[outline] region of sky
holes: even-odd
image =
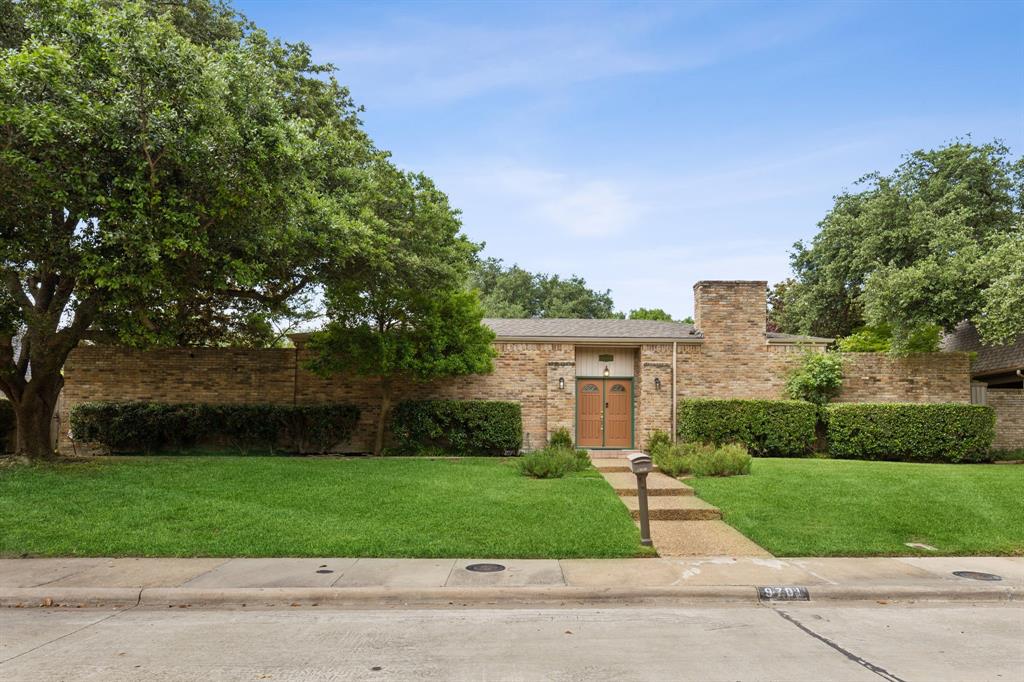
[[[275,37],[311,45],[315,59],[333,64],[363,111],[364,126],[379,147],[390,150],[399,166],[429,174],[463,213],[464,232],[486,245],[483,254],[536,271],[583,276],[594,289],[611,289],[618,310],[659,306],[679,318],[692,313],[692,283],[702,279],[785,279],[793,242],[812,238],[837,193],[854,189],[864,173],[893,170],[903,154],[970,135],[977,143],[1001,138],[1018,157],[1024,150],[1024,2],[759,3],[423,2],[404,3],[237,0],[233,5]]]

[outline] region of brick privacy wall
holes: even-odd
[[[845,355],[843,386],[837,402],[910,402],[927,403],[948,402],[969,403],[971,399],[970,382],[970,354],[949,352],[918,354],[896,358],[880,353],[854,353]]]
[[[61,420],[66,426],[69,407],[86,400],[147,400],[169,402],[245,402],[296,403],[341,402],[359,405],[362,414],[348,451],[368,451],[380,402],[373,379],[340,375],[325,380],[303,369],[309,353],[302,349],[162,349],[146,351],[88,345],[74,351],[65,367],[65,386]],[[677,398],[782,398],[786,376],[808,349],[822,353],[824,346],[769,343],[764,332],[766,281],[700,282],[694,287],[696,323],[705,337],[701,343],[677,343]],[[462,377],[425,384],[407,384],[397,389],[395,399],[426,398],[513,400],[523,405],[524,449],[540,448],[555,429],[564,426],[575,435],[575,346],[569,343],[498,343],[493,374]],[[943,353],[894,358],[881,354],[848,354],[841,401],[880,402],[970,402],[969,356],[961,353]],[[636,447],[643,447],[653,430],[671,431],[672,343],[641,344],[635,356],[634,386]],[[71,447],[63,427],[62,448]],[[565,379],[565,389],[558,389],[558,379]],[[661,391],[654,389],[657,377],[661,379]]]
[[[303,368],[310,352],[302,349],[158,349],[143,351],[110,346],[84,346],[74,350],[65,366],[65,385],[60,413],[60,448],[68,452],[73,448],[67,436],[68,413],[73,405],[90,400],[143,400],[174,403],[186,402],[303,404],[338,402],[358,405],[362,412],[355,431],[344,451],[365,452],[372,448],[375,421],[380,409],[379,391],[373,378],[336,376],[325,380]],[[431,398],[505,400],[520,402],[523,411],[524,447],[532,449],[544,445],[552,429],[567,425],[573,431],[575,415],[574,384],[574,346],[570,344],[530,344],[496,343],[497,356],[493,374],[463,377],[423,384],[407,383],[395,389],[395,400]],[[559,392],[557,381],[564,374],[567,388]],[[78,452],[95,451],[86,444],[78,444]]]
[[[987,404],[994,409],[996,416],[996,436],[992,446],[997,449],[1012,449],[1024,447],[1024,389],[1008,389],[990,388],[987,392]]]

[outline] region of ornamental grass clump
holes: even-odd
[[[564,427],[561,427],[553,432],[549,439],[548,446],[568,449],[572,449],[574,445],[572,436],[568,429]]]
[[[586,470],[592,465],[587,450],[553,446],[549,446],[542,449],[525,454],[518,462],[519,471],[523,475],[538,479],[563,478],[567,473]]]
[[[752,459],[746,448],[740,444],[727,444],[717,447],[711,444],[687,442],[672,445],[658,444],[652,450],[652,458],[660,471],[674,477],[686,475],[705,476],[723,476],[742,475],[750,473]]]

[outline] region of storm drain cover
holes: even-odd
[[[333,570],[329,569],[320,569],[316,571],[319,574],[329,574],[334,572]]]
[[[973,571],[954,571],[953,575],[964,578],[985,581],[1000,581],[1002,580],[1001,576],[989,573]]]
[[[506,567],[503,565],[495,563],[477,563],[465,566],[466,570],[474,572],[489,573],[504,571]]]

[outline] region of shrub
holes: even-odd
[[[697,476],[729,476],[750,474],[752,459],[746,448],[738,444],[727,444],[709,451],[701,451],[690,456],[687,461],[691,473]]]
[[[670,476],[677,477],[691,473],[690,467],[693,457],[702,453],[709,453],[715,449],[713,445],[694,442],[681,442],[674,444],[659,444],[652,451],[652,459],[660,471]]]
[[[4,453],[12,446],[15,434],[16,426],[16,416],[12,404],[8,400],[0,398],[0,454]]]
[[[500,455],[518,452],[522,441],[522,421],[520,404],[514,402],[471,400],[424,400],[400,402],[392,411],[391,426],[395,452],[402,454],[419,454],[425,451],[441,449],[449,454],[464,455]]]
[[[525,454],[517,463],[520,474],[535,478],[560,478],[573,471],[582,471],[588,469],[591,464],[587,450],[567,448],[556,446],[549,446],[539,450]]]
[[[815,428],[817,420],[817,407],[805,401],[718,399],[690,399],[679,402],[677,417],[677,438],[685,442],[707,442],[719,445],[735,442],[742,444],[757,455],[798,456],[809,453],[815,441]]]
[[[995,416],[991,407],[965,404],[847,403],[830,405],[824,408],[829,457],[907,461],[937,461],[958,462],[987,461],[991,458],[990,448],[994,435]]]
[[[189,448],[201,441],[227,442],[243,450],[254,448],[273,450],[279,448],[293,452],[326,452],[331,446],[346,441],[354,430],[359,414],[358,407],[338,404],[308,405],[277,405],[255,404],[227,405],[197,404],[172,404],[145,402],[88,402],[74,406],[70,413],[71,429],[76,440],[100,443],[114,452],[151,452],[169,448]]]
[[[893,328],[886,324],[870,326],[864,326],[848,336],[837,340],[837,347],[842,352],[882,352],[889,353],[895,351],[902,353],[921,352],[935,352],[939,350],[942,334],[942,327],[934,324],[924,324],[906,331],[899,338],[895,337]]]
[[[567,428],[561,427],[553,432],[550,437],[548,443],[549,446],[571,449],[574,445],[572,436]]]
[[[807,352],[797,367],[788,375],[785,388],[786,394],[790,399],[807,401],[817,405],[824,405],[837,395],[842,385],[842,372],[843,366],[841,354],[836,353]]]
[[[653,458],[660,471],[675,477],[687,474],[699,476],[725,476],[749,474],[752,459],[745,447],[738,444],[728,444],[717,447],[709,444],[688,442],[669,446],[661,445],[656,449]]]
[[[580,448],[574,450],[575,454],[575,461],[574,465],[576,471],[583,471],[591,468],[592,464],[588,451],[585,449]]]
[[[671,446],[671,438],[669,434],[661,430],[654,430],[649,436],[647,442],[647,452],[652,453],[658,449]]]

